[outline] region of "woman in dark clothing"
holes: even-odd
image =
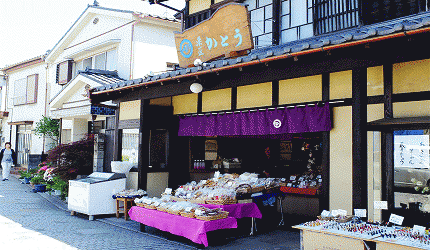
[[[10,174],[10,170],[12,165],[16,165],[16,161],[17,161],[15,150],[11,149],[11,144],[10,142],[6,142],[5,144],[5,148],[0,151],[0,160],[2,168],[2,181],[8,180]]]

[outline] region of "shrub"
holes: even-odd
[[[46,163],[54,167],[53,173],[64,181],[76,179],[77,175],[87,175],[92,173],[93,169],[94,136],[90,134],[85,137],[82,140],[66,144],[61,144],[52,149],[48,151],[48,155],[46,161]]]

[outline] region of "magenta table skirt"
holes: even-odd
[[[261,219],[262,215],[258,207],[255,203],[245,203],[241,204],[233,204],[221,205],[205,204],[201,204],[201,205],[211,209],[216,208],[221,208],[224,210],[229,212],[229,216],[238,219],[248,217]]]
[[[129,212],[130,219],[136,221],[145,225],[169,232],[173,234],[185,237],[198,244],[203,244],[206,248],[208,245],[207,232],[222,229],[237,228],[237,222],[235,218],[230,217],[223,219],[210,221],[206,221],[174,215],[168,213],[136,206],[132,206]]]

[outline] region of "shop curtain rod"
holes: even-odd
[[[194,114],[181,115],[184,116],[190,117],[193,116],[200,116],[207,115],[228,114],[244,112],[253,112],[260,111],[271,110],[289,108],[297,108],[309,106],[315,106],[319,104],[325,104],[325,102],[319,102],[315,103],[303,104],[284,106],[274,107],[266,108],[252,109],[248,109],[233,111],[228,111],[210,112],[198,114],[194,113]],[[345,102],[342,100],[338,100],[340,101],[331,101],[327,102],[330,104],[341,103]]]

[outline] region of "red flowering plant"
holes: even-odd
[[[48,155],[46,161],[48,163],[55,168],[51,173],[65,181],[76,179],[77,175],[87,175],[92,173],[93,169],[94,136],[95,135],[89,134],[82,139],[78,141],[65,144],[60,144],[54,148],[48,151]]]

